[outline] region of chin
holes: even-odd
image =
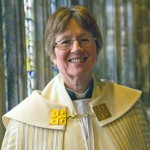
[[[83,70],[85,71],[72,72],[71,75],[75,77],[83,77],[84,75],[84,77],[88,75],[89,76],[93,75],[92,74],[89,70],[87,71]]]

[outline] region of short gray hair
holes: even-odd
[[[102,46],[102,38],[101,33],[95,20],[91,13],[88,10],[88,9],[83,6],[73,6],[71,7],[61,7],[59,8],[49,17],[45,33],[45,49],[47,53],[50,57],[51,61],[55,58],[55,53],[54,48],[55,42],[55,38],[64,31],[70,20],[73,19],[82,27],[86,30],[92,33],[93,37],[97,39],[96,42],[96,46],[97,54],[99,54],[99,52]]]

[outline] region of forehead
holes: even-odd
[[[76,37],[87,35],[91,35],[93,34],[89,31],[85,29],[76,21],[72,19],[71,19],[65,28],[61,33],[57,35],[56,39],[59,38],[68,37],[72,36],[70,37],[74,36],[78,36]]]

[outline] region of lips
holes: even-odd
[[[85,58],[80,58],[70,59],[69,62],[74,63],[78,63],[85,62],[87,58],[88,57],[83,57]]]
[[[88,58],[88,54],[82,51],[78,51],[70,53],[69,58],[68,56],[68,61],[72,63],[80,63],[85,62]]]

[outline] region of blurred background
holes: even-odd
[[[59,6],[83,5],[87,7],[94,15],[97,21],[103,37],[103,47],[100,53],[97,64],[95,67],[94,71],[100,78],[104,78],[123,85],[138,89],[143,91],[142,98],[143,103],[147,106],[148,113],[150,108],[150,0],[0,0],[0,146],[5,130],[1,118],[3,114],[14,107],[26,97],[31,94],[34,89],[42,90],[47,83],[58,73],[57,69],[50,63],[49,59],[44,50],[44,32],[49,15],[55,11]]]

